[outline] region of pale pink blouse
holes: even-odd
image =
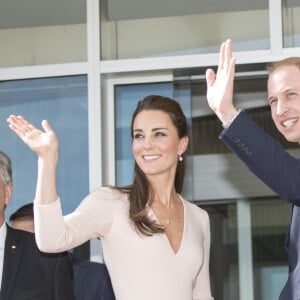
[[[207,212],[192,203],[181,198],[184,205],[184,228],[181,246],[175,254],[165,234],[156,234],[149,237],[137,233],[129,220],[129,204],[127,195],[107,187],[101,187],[86,197],[74,212],[63,217],[59,200],[47,205],[34,205],[36,238],[40,250],[47,252],[58,252],[70,249],[79,245],[92,238],[100,237],[102,242],[104,259],[109,271],[117,300],[212,300],[210,287],[209,268],[210,234],[209,218]],[[155,217],[150,209],[149,213],[154,219]]]

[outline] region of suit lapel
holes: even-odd
[[[19,239],[17,232],[8,226],[7,227],[7,234],[5,244],[3,271],[2,281],[1,288],[0,299],[9,299],[13,289],[16,276],[19,266],[21,259],[24,246],[22,240]]]

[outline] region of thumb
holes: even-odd
[[[52,128],[47,120],[43,120],[41,124],[42,124],[42,126],[46,133],[47,132],[53,132]]]
[[[216,77],[215,72],[211,69],[207,69],[206,72],[206,79],[207,85],[208,87],[212,86],[215,82]]]

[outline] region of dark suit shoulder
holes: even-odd
[[[18,300],[23,299],[50,300],[74,300],[73,280],[72,279],[73,274],[71,262],[67,253],[49,254],[41,252],[37,247],[34,234],[25,231],[14,229],[7,225],[7,234],[5,242],[5,246],[2,285],[0,299]],[[24,295],[28,295],[27,299]]]
[[[271,137],[248,116],[242,111],[235,119],[230,126],[221,133],[220,138],[243,162],[249,169],[277,194],[284,199],[296,205],[300,206],[300,161],[286,151],[282,145]]]
[[[87,260],[81,259],[77,257],[72,254],[70,254],[73,266],[74,283],[74,287],[76,299],[82,299],[97,300],[101,299],[110,300],[114,300],[115,298],[109,274],[106,265],[102,263],[94,262]]]

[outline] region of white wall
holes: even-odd
[[[149,56],[165,54],[166,55],[172,52],[184,50],[193,51],[194,53],[206,51],[208,47],[219,46],[220,42],[227,38],[232,38],[235,42],[252,40],[267,39],[269,35],[269,19],[267,10],[256,10],[254,11],[244,11],[232,13],[225,13],[205,14],[159,18],[138,19],[112,22],[105,22],[105,31],[101,34],[107,38],[110,37],[111,44],[103,45],[102,52],[105,59],[113,59],[111,51],[117,45],[116,51],[118,58],[132,58],[144,56]]]
[[[0,39],[1,43],[0,52],[0,67],[22,66],[37,65],[72,62],[81,62],[87,60],[86,39],[86,24],[77,24],[75,25],[51,26],[10,29],[0,30]]]

